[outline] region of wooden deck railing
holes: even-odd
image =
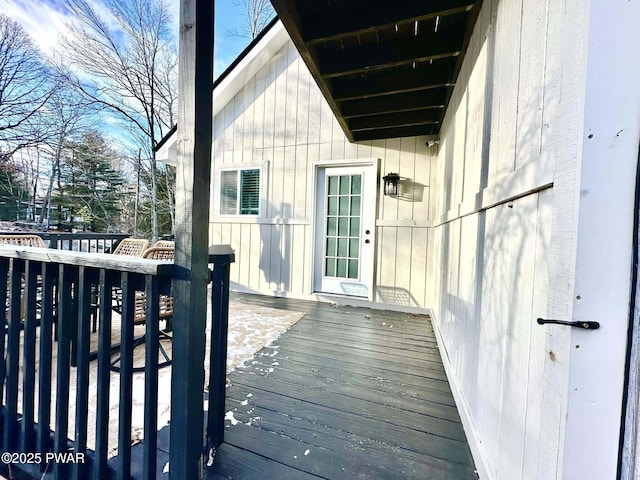
[[[57,479],[129,479],[132,468],[131,443],[133,384],[134,305],[137,291],[146,293],[146,345],[156,345],[159,337],[159,294],[170,292],[174,268],[171,263],[129,257],[33,248],[1,246],[0,251],[0,305],[6,305],[5,314],[0,316],[0,357],[6,360],[0,363],[0,452],[2,460],[0,471],[7,471],[9,467],[38,478],[47,470]],[[156,479],[158,398],[158,357],[156,348],[146,348],[144,364],[144,437],[143,479]],[[117,460],[108,463],[109,417],[112,353],[112,292],[115,287],[121,288],[123,301],[119,337],[120,370],[119,374]],[[213,264],[213,323],[217,338],[212,338],[212,348],[217,356],[226,342],[229,263],[233,261],[233,252],[219,250],[210,257]],[[210,390],[222,393],[222,399],[209,395],[211,405],[224,405],[224,372],[220,378],[220,358],[211,358],[211,370],[217,372],[215,380],[210,380]],[[91,355],[90,337],[96,302],[99,320],[97,354]],[[94,379],[97,391],[95,404],[89,401],[91,359],[97,357],[97,372]],[[209,407],[219,418],[210,418],[207,424],[221,433],[224,411]],[[222,440],[220,435],[204,434],[203,447],[217,446]],[[90,442],[96,448],[88,449],[88,422],[95,422],[95,433]],[[73,434],[68,434],[70,419],[74,422]],[[172,409],[186,408],[175,401]],[[189,375],[174,370],[171,375]],[[178,472],[172,471],[172,477],[181,478]],[[170,448],[185,448],[178,443]]]
[[[117,243],[132,235],[125,233],[99,233],[87,232],[71,233],[49,232],[4,232],[13,235],[36,235],[40,236],[48,247],[54,249],[86,252],[105,253],[112,253]]]

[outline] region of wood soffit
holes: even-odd
[[[339,0],[272,0],[272,4],[349,140],[353,142],[407,136],[438,134],[454,86],[483,0]]]

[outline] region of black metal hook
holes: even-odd
[[[546,324],[554,324],[563,325],[580,328],[588,330],[593,330],[601,328],[599,322],[591,321],[565,321],[561,320],[549,319],[538,318],[537,323],[541,325]]]

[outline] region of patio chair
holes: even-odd
[[[37,235],[17,235],[8,234],[4,235],[0,235],[0,245],[10,245],[31,247],[46,248],[46,246],[42,238]],[[23,292],[21,296],[20,318],[24,319],[26,307],[26,299]],[[37,305],[40,306],[40,301],[39,301],[41,286],[41,279],[38,275],[37,288]],[[22,292],[24,291],[25,278],[23,273],[22,278]]]
[[[171,365],[171,357],[162,344],[163,340],[171,341],[173,337],[168,333],[170,330],[171,319],[173,315],[173,297],[170,295],[161,294],[159,298],[159,321],[165,320],[166,324],[165,330],[160,330],[157,347],[164,360],[159,362],[158,369]],[[146,316],[147,298],[144,292],[138,291],[135,294],[134,311],[134,325],[139,325],[146,324]],[[155,246],[145,250],[142,255],[143,258],[154,260],[166,260],[173,261],[174,257],[174,248],[170,247]],[[138,337],[134,340],[133,349],[146,343],[146,333]],[[111,362],[111,370],[115,371],[119,371],[120,354]],[[112,308],[119,313],[122,314],[122,295],[120,294],[117,304]],[[133,367],[134,372],[144,371],[144,366]]]
[[[10,235],[0,235],[0,245],[11,245],[32,247],[47,248],[43,240],[40,236],[36,235]]]
[[[164,247],[175,248],[175,243],[174,241],[166,240],[159,240],[152,246],[155,247]]]
[[[149,246],[149,241],[144,239],[125,238],[119,242],[112,254],[117,255],[142,256],[144,252]]]

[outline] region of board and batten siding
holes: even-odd
[[[628,38],[639,36],[628,20],[639,7],[626,2],[589,1],[485,0],[442,127],[439,146],[433,148],[430,211],[432,241],[428,258],[429,299],[440,348],[481,478],[500,479],[615,478],[623,384],[625,337],[628,305],[633,193],[638,136],[638,60],[633,60],[629,76],[623,68],[629,61]],[[602,329],[593,332],[554,325],[536,325],[536,318],[601,321]],[[601,82],[605,71],[610,84]]]
[[[312,291],[314,203],[315,164],[341,163],[359,159],[379,159],[380,177],[392,171],[402,176],[400,198],[390,198],[379,193],[377,200],[374,298],[376,302],[425,310],[428,291],[426,273],[429,232],[429,186],[431,160],[422,137],[363,142],[356,144],[349,143],[292,42],[288,41],[214,118],[211,242],[229,244],[236,250],[236,261],[231,268],[232,287],[246,291],[310,298]],[[257,217],[219,215],[219,173],[223,168],[260,167],[262,171],[261,214]]]
[[[551,58],[559,47],[558,11],[537,0],[485,0],[442,127],[440,143],[433,153],[431,214],[433,242],[429,262],[436,266],[429,270],[433,296],[430,301],[442,352],[481,477],[494,479],[559,478],[562,452],[563,412],[566,397],[569,331],[537,326],[536,317],[549,318],[549,291],[551,260],[554,161],[549,130],[555,126],[558,106],[556,59]]]

